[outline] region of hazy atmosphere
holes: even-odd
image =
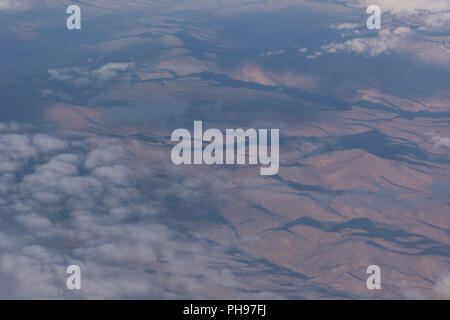
[[[450,0],[166,0],[0,0],[0,299],[450,299]],[[215,133],[216,147],[229,128],[258,132],[256,163],[208,163],[202,148],[209,144],[194,132],[194,121],[202,121],[203,132]],[[203,163],[174,163],[177,141],[172,134],[178,129],[191,132],[195,158],[198,150]],[[81,290],[68,290],[66,269],[73,264],[81,269]],[[366,269],[373,264],[381,269],[381,290],[368,290]],[[372,4],[381,7],[381,29],[368,29],[366,8]],[[67,9],[71,4],[81,8],[81,29],[69,30]],[[266,131],[273,172],[264,175],[261,136]],[[275,128],[279,134],[279,154],[275,148]],[[251,159],[251,142],[244,152]]]

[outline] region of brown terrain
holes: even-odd
[[[51,68],[50,79],[67,87],[57,87],[37,104],[40,121],[46,124],[45,132],[62,140],[78,135],[91,139],[115,139],[125,151],[125,166],[131,170],[137,186],[148,193],[151,210],[146,215],[121,219],[109,210],[103,220],[91,220],[98,224],[97,237],[104,240],[100,246],[90,237],[82,238],[88,229],[73,227],[80,235],[55,236],[64,248],[89,270],[90,256],[95,256],[91,273],[92,281],[84,289],[87,298],[108,296],[108,276],[116,277],[134,284],[132,289],[124,286],[111,293],[112,297],[186,298],[397,299],[413,298],[438,299],[450,297],[449,273],[450,241],[450,99],[448,85],[406,64],[392,67],[392,75],[381,69],[377,79],[352,77],[355,67],[373,74],[368,62],[343,62],[334,76],[334,67],[317,66],[292,69],[281,63],[275,66],[246,58],[234,63],[227,60],[241,44],[217,28],[195,25],[194,19],[175,14],[192,7],[225,18],[250,12],[271,13],[303,3],[304,9],[315,14],[337,12],[341,18],[355,11],[338,3],[321,5],[310,1],[271,1],[254,4],[251,9],[237,1],[128,1],[100,0],[89,6],[80,1],[44,1],[29,10],[58,10],[70,2],[86,6],[86,26],[115,15],[130,15],[155,10],[158,15],[140,15],[109,33],[107,38],[86,41],[80,51],[91,58],[105,57],[108,62],[127,61],[128,65],[104,74],[107,61],[75,68],[81,63]],[[172,131],[178,128],[193,130],[193,120],[202,120],[207,128],[280,128],[280,169],[277,176],[260,176],[258,166],[174,166],[170,159]],[[16,20],[10,29],[23,37],[37,38],[41,27],[53,28],[56,21],[37,17],[30,20]],[[147,239],[161,232],[138,222],[167,227],[167,249],[155,250],[157,258],[149,258],[147,242],[156,247],[161,244]],[[368,290],[366,269],[370,264],[381,267],[382,290]],[[408,58],[417,57],[416,46],[424,38],[417,35],[408,40]],[[448,76],[448,48],[436,63]],[[202,59],[188,43],[188,39],[203,43]],[[131,229],[111,240],[108,234],[128,224]],[[134,272],[151,280],[152,290],[134,278]],[[447,42],[449,37],[429,35],[431,42]],[[406,88],[395,89],[395,81],[403,77]],[[64,203],[47,210],[53,212],[64,212]],[[105,250],[108,245],[114,245],[117,256]],[[36,232],[36,243],[46,237]],[[430,81],[432,89],[418,87]],[[139,49],[148,50],[148,55],[138,54]],[[123,271],[115,274],[116,263]],[[77,226],[76,218],[67,225]],[[389,20],[392,29],[397,22]],[[420,84],[409,84],[408,78]]]

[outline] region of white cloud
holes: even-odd
[[[438,13],[443,11],[450,10],[450,2],[446,0],[394,0],[396,1],[388,0],[377,0],[376,4],[381,8],[382,12],[389,12],[396,15],[400,16],[418,14],[423,12]],[[342,0],[340,1],[354,6],[363,7],[367,7],[375,3],[371,0]]]
[[[280,55],[285,53],[284,49],[279,49],[281,50],[269,51],[262,54],[260,55],[263,56],[267,56]]]
[[[366,38],[357,38],[345,41],[346,42],[334,42],[328,45],[322,47],[326,52],[332,53],[341,51],[344,52],[352,52],[363,55],[376,56],[383,53],[394,52],[401,52],[406,48],[405,36],[409,33],[409,28],[403,27],[399,27],[392,32],[388,29],[381,30],[376,37]]]
[[[119,159],[124,156],[124,149],[120,146],[113,144],[111,144],[107,141],[102,141],[101,144],[101,148],[98,148],[90,152],[87,156],[87,158],[84,164],[86,168],[92,169],[97,167],[111,164],[115,162]]]
[[[436,146],[443,146],[449,148],[450,148],[450,137],[448,137],[436,136],[432,138],[433,141]]]
[[[107,64],[99,68],[92,71],[85,67],[75,67],[56,69],[49,69],[48,72],[53,79],[63,82],[67,82],[79,86],[85,86],[90,85],[99,81],[102,82],[110,81],[115,78],[119,77],[120,73],[124,72],[134,67],[134,63],[107,63]],[[47,94],[49,92],[44,92]]]
[[[447,32],[450,28],[450,1],[444,0],[381,0],[376,3],[370,0],[340,0],[347,6],[354,7],[362,14],[365,7],[375,4],[380,7],[382,15],[382,29],[375,38],[371,36],[375,31],[361,29],[346,32],[343,36],[352,36],[355,38],[342,42],[334,42],[324,47],[329,53],[338,52],[351,52],[371,56],[375,56],[385,53],[400,53],[422,62],[450,66],[450,52],[443,44],[441,32]],[[331,25],[335,28],[352,26],[352,23],[342,23],[338,25]],[[422,30],[430,33],[424,34]]]
[[[18,11],[27,9],[31,7],[33,3],[32,1],[28,0],[0,0],[0,10],[13,11]]]
[[[88,78],[90,74],[89,70],[87,68],[77,67],[69,67],[71,68],[53,69],[48,70],[48,72],[52,78],[59,81],[72,83],[76,85],[87,85],[91,82]]]
[[[442,43],[438,38],[435,42],[431,39],[421,39],[408,27],[401,26],[392,30],[388,29],[383,29],[379,31],[376,37],[362,37],[350,39],[342,42],[336,41],[321,47],[327,53],[345,52],[374,57],[383,54],[397,53],[402,54],[418,61],[429,64],[436,64],[442,66],[450,66],[450,52]]]
[[[446,276],[445,276],[438,281],[435,287],[435,291],[439,294],[440,298],[446,299],[450,299],[450,274]]]
[[[379,0],[375,3],[381,8],[382,14],[388,13],[394,16],[395,18],[400,19],[404,22],[417,25],[420,29],[430,31],[437,31],[448,30],[450,26],[450,1],[446,0]],[[374,4],[372,0],[340,0],[348,5],[360,8],[367,7]]]
[[[306,59],[314,59],[322,55],[322,52],[318,51],[316,51],[316,52],[310,55],[308,55],[307,54]]]
[[[37,134],[33,136],[33,141],[32,141],[35,147],[40,151],[45,153],[59,151],[65,149],[67,146],[67,144],[59,139],[47,135],[41,134]]]
[[[101,81],[108,81],[118,76],[118,72],[121,71],[125,71],[135,66],[134,65],[133,63],[109,63],[105,65],[98,69],[93,71],[92,73],[95,77]]]
[[[444,12],[440,13],[437,13],[433,15],[430,15],[424,19],[426,20],[424,21],[425,25],[420,27],[421,30],[432,31],[445,31],[450,29],[450,12]]]
[[[8,170],[0,170],[0,299],[33,298],[45,299],[64,298],[212,298],[220,292],[223,297],[234,297],[225,293],[229,288],[239,289],[246,282],[232,271],[233,260],[227,259],[225,250],[190,233],[187,228],[189,221],[198,217],[214,216],[214,206],[227,199],[227,187],[220,175],[190,176],[165,164],[166,158],[153,153],[148,155],[149,160],[160,162],[157,176],[136,161],[130,161],[130,154],[126,149],[134,145],[143,148],[136,140],[125,145],[120,139],[74,138],[66,140],[38,133],[24,132],[19,125],[14,133],[0,133],[0,168],[7,163],[11,164]],[[72,264],[80,265],[82,272],[82,292],[65,291],[65,269]],[[204,203],[204,192],[217,194],[216,203]],[[161,179],[158,175],[167,175],[170,179]],[[172,219],[170,224],[166,224],[167,219]]]

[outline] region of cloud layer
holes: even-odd
[[[66,140],[44,134],[29,132],[16,125],[2,124],[0,136],[0,281],[2,285],[0,298],[176,298],[189,297],[193,298],[206,297],[212,292],[231,286],[238,287],[240,283],[227,266],[219,262],[225,250],[204,243],[164,214],[168,212],[178,220],[184,220],[183,215],[201,215],[201,207],[197,202],[203,193],[195,191],[207,183],[198,179],[191,179],[172,173],[173,185],[161,184],[148,168],[135,163],[126,149],[138,143],[130,141],[125,145],[120,140],[77,137]],[[80,265],[83,277],[81,293],[66,291],[65,286],[65,269],[72,264]],[[154,161],[161,161],[158,155],[153,154]],[[176,206],[181,206],[184,211],[177,213]]]
[[[92,84],[96,82],[103,82],[110,81],[118,77],[122,73],[134,67],[134,63],[107,63],[99,68],[92,70],[86,67],[72,67],[56,69],[52,69],[48,70],[48,72],[52,78],[59,81],[66,82],[79,86],[84,86]]]

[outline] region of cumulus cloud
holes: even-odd
[[[388,12],[401,19],[405,18],[409,22],[413,23],[413,21],[408,19],[413,19],[417,21],[416,23],[419,27],[421,29],[429,31],[440,31],[444,29],[448,29],[450,26],[450,2],[445,0],[400,0],[396,1],[382,0],[377,3],[381,8],[383,12]],[[368,0],[358,0],[362,5],[367,6],[371,4],[372,2]]]
[[[343,42],[335,41],[323,47],[328,53],[341,52],[352,52],[369,56],[377,56],[381,54],[398,53],[406,55],[422,62],[450,66],[450,53],[442,37],[442,32],[447,32],[450,28],[450,2],[445,0],[400,0],[396,1],[386,0],[381,0],[376,3],[380,8],[382,15],[382,30],[373,38],[373,32],[363,29],[356,29],[357,25],[347,22],[331,25],[332,28],[344,30],[343,36],[349,36],[353,38]],[[366,12],[362,10],[375,3],[369,0],[340,0],[347,6],[353,7],[361,13]],[[427,31],[426,35],[423,31]]]
[[[157,201],[137,190],[136,169],[132,170],[118,160],[124,157],[124,149],[117,141],[89,139],[78,141],[77,145],[83,147],[76,151],[60,139],[46,135],[13,133],[0,135],[0,149],[2,160],[0,175],[0,201],[2,209],[0,235],[2,249],[0,255],[0,279],[2,283],[0,297],[15,298],[21,297],[64,298],[64,269],[71,264],[79,264],[89,275],[85,288],[86,295],[92,297],[118,297],[122,296],[147,297],[165,296],[162,283],[153,283],[159,281],[173,281],[172,289],[185,290],[182,285],[196,285],[193,280],[189,283],[187,274],[202,272],[209,273],[207,265],[201,271],[201,264],[183,271],[180,251],[189,252],[182,259],[194,259],[203,249],[193,242],[183,245],[174,239],[175,234],[164,225],[147,221],[142,224],[132,224],[131,220],[146,216],[153,216],[159,213]],[[155,280],[146,273],[159,264],[167,264],[166,276]],[[131,270],[130,277],[122,278],[124,268]],[[213,277],[222,280],[220,269]],[[12,183],[15,175],[20,177],[16,183]],[[13,228],[21,231],[8,234]],[[6,163],[12,164],[6,169]]]
[[[383,29],[374,37],[360,37],[347,40],[342,42],[338,41],[334,41],[327,45],[322,46],[323,50],[328,53],[344,52],[373,57],[383,54],[389,54],[394,53],[401,54],[418,62],[429,64],[433,64],[450,67],[450,52],[439,39],[433,40],[433,38],[423,39],[417,36],[417,33],[413,32],[411,28],[402,26],[392,29]]]
[[[400,16],[416,14],[427,12],[433,13],[445,11],[450,9],[450,3],[446,0],[398,0],[394,1],[390,0],[378,0],[376,4],[381,8],[383,12],[389,12]],[[353,6],[364,7],[374,4],[372,0],[341,0],[341,1]]]
[[[441,298],[446,299],[450,299],[450,274],[448,274],[440,279],[436,284],[435,286],[435,290]]]
[[[334,42],[328,45],[322,47],[326,52],[332,53],[341,51],[346,52],[354,52],[354,53],[372,56],[376,56],[383,53],[394,52],[402,52],[406,45],[405,36],[409,33],[410,29],[406,27],[399,27],[392,31],[388,29],[380,31],[376,37],[357,38],[345,41],[346,42]]]
[[[0,132],[11,132],[29,129],[34,127],[30,124],[22,123],[15,122],[3,123],[0,122]]]
[[[0,10],[11,11],[18,11],[27,9],[31,7],[33,3],[29,0],[0,0]]]
[[[427,16],[424,21],[425,25],[421,26],[420,29],[427,31],[441,31],[449,30],[450,28],[450,12],[443,12],[441,13],[435,13],[437,14]]]
[[[63,82],[67,82],[79,86],[85,86],[99,81],[102,82],[110,81],[115,78],[119,77],[120,73],[128,70],[134,67],[134,63],[108,63],[98,69],[92,70],[86,67],[73,67],[57,69],[51,69],[47,71],[53,79]],[[47,91],[43,93],[47,95],[53,93]]]
[[[432,138],[433,141],[436,146],[443,146],[449,148],[450,148],[450,138],[448,137],[438,136],[436,136]]]
[[[322,55],[322,53],[323,52],[317,51],[312,54],[306,56],[306,59],[314,59]]]
[[[269,51],[262,54],[260,55],[263,56],[270,56],[283,54],[285,53],[284,49],[279,49],[281,50]]]
[[[117,77],[119,72],[121,71],[125,71],[134,66],[134,64],[132,63],[109,63],[92,72],[92,75],[101,81],[108,81],[112,79]]]
[[[63,82],[68,82],[77,85],[88,85],[90,82],[89,78],[90,73],[88,68],[78,67],[68,67],[70,68],[53,69],[49,69],[48,72],[53,79]]]
[[[379,6],[383,15],[383,21],[388,18],[386,14],[390,15],[406,24],[417,25],[419,29],[430,31],[437,31],[448,30],[450,21],[450,2],[446,0],[398,0],[394,1],[390,0],[379,0],[375,3],[371,0],[339,0],[346,5],[360,9],[376,4]],[[351,23],[343,23],[339,26],[351,26]],[[337,27],[335,24],[333,27]]]
[[[188,225],[194,221],[220,219],[216,206],[227,200],[227,187],[221,175],[191,176],[166,165],[167,158],[153,152],[145,159],[155,162],[151,168],[158,167],[157,174],[130,156],[129,147],[144,148],[139,142],[80,136],[64,139],[36,132],[25,132],[20,126],[1,124],[14,131],[0,133],[0,284],[0,298],[48,298],[212,298],[220,294],[226,298],[229,289],[238,290],[246,284],[233,270],[233,259],[225,259],[227,250],[191,232]],[[70,292],[65,289],[65,269],[72,264],[80,265],[82,272],[82,292]],[[204,193],[214,192],[216,204],[205,203]],[[160,176],[171,176],[167,180]],[[242,293],[243,297],[252,296]]]

